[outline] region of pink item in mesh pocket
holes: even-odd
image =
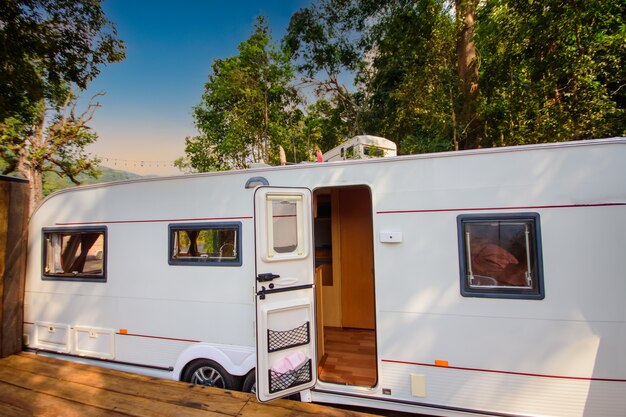
[[[284,373],[295,370],[304,363],[306,359],[304,354],[300,351],[296,351],[284,357],[277,362],[271,369],[275,372],[280,373]]]

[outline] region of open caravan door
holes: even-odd
[[[295,393],[313,386],[316,381],[315,314],[314,260],[312,242],[312,211],[310,190],[305,188],[258,187],[255,193],[256,285],[256,320],[257,364],[256,370],[257,398],[263,402]]]

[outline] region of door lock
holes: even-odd
[[[266,296],[265,292],[266,290],[265,286],[262,286],[260,291],[257,292],[257,294],[261,300],[264,300]]]

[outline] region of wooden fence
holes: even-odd
[[[0,175],[0,357],[6,357],[22,350],[24,289],[27,246],[27,233],[29,194],[28,181]]]

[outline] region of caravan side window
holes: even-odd
[[[169,265],[198,265],[229,266],[242,266],[240,237],[241,223],[236,221],[231,223],[215,223],[169,224]]]
[[[470,297],[544,299],[539,216],[535,213],[521,213],[519,214],[463,215],[457,217],[461,282],[461,292],[463,296]]]
[[[107,250],[106,239],[107,227],[99,226],[96,227],[43,229],[43,268],[42,279],[47,280],[58,280],[106,282],[106,254]]]

